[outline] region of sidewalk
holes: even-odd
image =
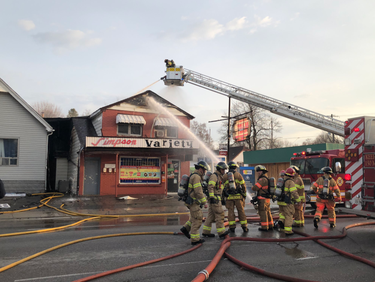
[[[115,215],[149,214],[180,213],[185,213],[189,211],[182,201],[178,201],[177,193],[172,193],[167,195],[135,195],[122,198],[117,198],[113,196],[79,196],[75,197],[67,196],[52,199],[48,204],[57,208],[64,204],[63,208],[73,212],[88,214]],[[73,218],[77,219],[77,216],[72,216],[44,206],[40,208],[22,212],[10,213],[1,214],[1,212],[20,210],[39,206],[42,196],[27,196],[25,197],[5,197],[0,200],[0,204],[7,204],[11,207],[7,209],[0,209],[0,217],[0,221],[9,220],[34,220],[50,218],[61,219]],[[246,214],[256,214],[256,212],[251,204],[246,203]],[[207,209],[203,209],[203,213],[207,214]]]

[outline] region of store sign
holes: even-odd
[[[94,137],[86,137],[86,147],[114,147],[137,148],[175,148],[184,149],[199,148],[197,142],[193,142],[193,140],[179,139],[160,139],[138,138],[116,138]]]
[[[249,118],[245,118],[237,120],[236,120],[233,127],[233,139],[237,142],[245,141],[250,135],[250,123],[251,125]]]

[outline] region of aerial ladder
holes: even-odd
[[[176,66],[173,61],[166,60],[166,75],[161,78],[164,82],[165,85],[183,86],[185,82],[192,84],[217,93],[255,106],[269,111],[274,114],[282,116],[293,120],[340,136],[345,137],[344,130],[344,122],[333,118],[332,116],[328,116],[317,113],[286,102],[281,101],[253,91],[225,82],[208,76],[188,69],[184,69],[183,66]]]

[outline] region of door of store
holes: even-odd
[[[180,176],[180,161],[178,160],[169,160],[168,165],[168,192],[176,192],[178,191],[178,187]]]
[[[100,159],[98,158],[86,158],[85,161],[84,185],[84,195],[99,195],[100,193]]]

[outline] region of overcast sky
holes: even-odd
[[[80,114],[88,110],[92,112],[101,107],[126,98],[145,88],[155,92],[195,116],[198,123],[218,119],[227,112],[228,98],[189,84],[179,88],[168,88],[160,81],[148,88],[147,87],[165,75],[164,59],[172,59],[179,65],[229,83],[326,115],[333,115],[342,120],[361,115],[375,115],[375,1],[363,0],[348,0],[282,1],[276,0],[184,1],[68,0],[0,0],[1,14],[0,77],[30,104],[45,101],[58,105],[66,115],[70,109],[75,108]],[[274,116],[283,124],[283,130],[275,135],[298,145],[307,138],[312,139],[322,131],[278,116]],[[218,130],[220,123],[209,123],[214,140],[219,140]]]

